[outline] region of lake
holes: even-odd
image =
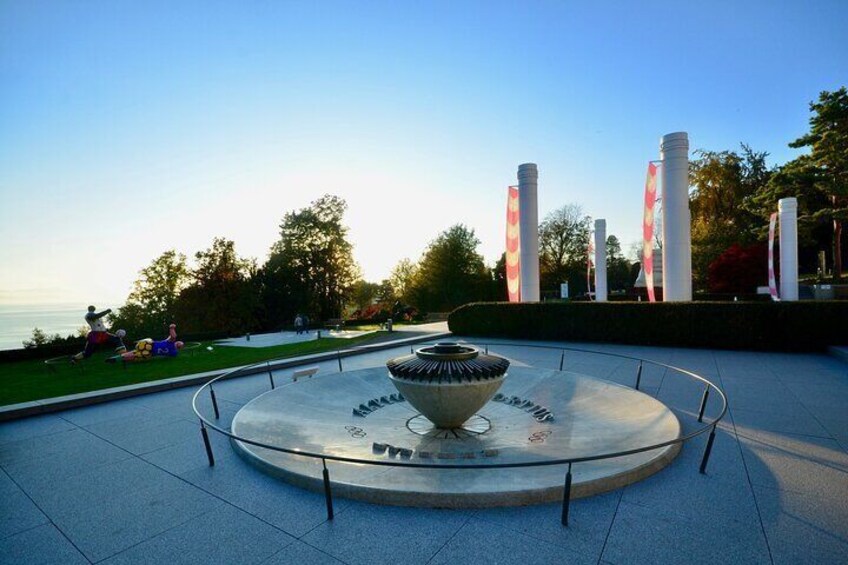
[[[33,329],[37,327],[44,331],[47,335],[60,334],[63,338],[71,334],[76,335],[79,327],[87,326],[84,317],[87,312],[87,305],[75,304],[51,304],[47,305],[0,305],[0,350],[23,348],[22,341],[31,338]]]

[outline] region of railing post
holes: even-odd
[[[343,372],[341,356],[341,354],[340,350],[337,350],[337,358],[339,370],[339,372]]]
[[[702,422],[707,402],[709,395],[710,388],[709,385],[705,388],[700,405],[698,418],[698,422]]]
[[[210,441],[209,439],[208,432],[202,420],[201,421],[201,431],[207,455],[210,467],[215,465],[215,462]]]
[[[266,364],[268,369],[268,373],[272,390],[276,389],[275,388],[275,384],[272,371],[271,370],[270,365],[270,361],[269,360]]]
[[[709,436],[700,467],[699,471],[701,474],[705,474],[706,467],[710,456],[714,441],[715,437],[715,429],[716,425],[714,423],[712,429]]]
[[[571,493],[572,477],[571,469],[573,464],[569,463],[568,465],[568,469],[565,480],[562,510],[561,522],[563,526],[568,526],[569,510]]]
[[[565,350],[562,350],[561,353],[560,361],[559,366],[559,371],[563,371],[564,361]]]
[[[334,518],[334,514],[330,481],[329,474],[325,459],[322,459],[323,467],[323,478],[328,520],[332,520]]]
[[[213,387],[210,385],[209,387],[211,399],[213,406],[214,411],[216,420],[220,418],[219,410],[217,401],[215,393]]]
[[[643,365],[641,359],[638,367],[637,374],[635,388],[637,390],[639,390],[640,386],[642,371]]]

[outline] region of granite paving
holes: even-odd
[[[262,563],[269,564],[474,563],[607,563],[848,563],[848,362],[827,355],[705,350],[546,342],[509,342],[466,338],[523,365],[569,369],[635,387],[638,361],[560,349],[567,347],[638,357],[688,369],[724,388],[730,409],[719,425],[706,474],[698,472],[707,436],[694,437],[670,466],[648,479],[603,495],[571,501],[569,527],[562,526],[560,504],[473,510],[422,509],[375,505],[335,498],[335,518],[328,521],[324,497],[270,478],[235,455],[225,435],[210,433],[217,465],[209,467],[191,399],[196,389],[177,389],[0,424],[0,563]],[[687,432],[700,428],[696,418],[704,387],[665,367],[643,363],[640,388],[673,408]],[[216,387],[223,428],[244,403],[270,389],[267,373],[220,382]],[[343,359],[344,370],[378,366],[390,357],[410,352],[407,346]],[[707,423],[721,412],[720,398],[712,393],[705,408]],[[198,403],[205,416],[215,422],[208,395]],[[319,375],[339,371],[335,361],[319,363]],[[287,382],[291,368],[274,373],[277,383]]]

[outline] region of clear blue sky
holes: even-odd
[[[772,155],[770,163],[782,163],[796,154],[785,145],[808,129],[808,104],[820,92],[848,84],[848,2],[425,2],[44,2],[25,0],[0,3],[0,303],[59,300],[118,306],[139,270],[168,247],[192,254],[220,235],[234,239],[240,253],[264,260],[283,214],[329,192],[346,198],[355,254],[367,279],[380,280],[401,257],[418,258],[428,242],[451,223],[463,222],[477,230],[486,259],[493,262],[503,250],[506,189],[521,162],[537,162],[540,170],[540,217],[562,204],[578,203],[626,244],[639,240],[645,162],[657,158],[661,134],[688,130],[693,149],[735,149],[741,140]]]

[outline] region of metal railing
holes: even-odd
[[[715,438],[717,425],[726,414],[728,405],[724,392],[711,381],[688,370],[652,360],[616,353],[565,346],[540,345],[506,341],[480,344],[461,342],[484,349],[487,354],[490,345],[500,347],[516,347],[560,351],[559,370],[563,371],[567,352],[600,355],[638,362],[633,388],[640,390],[644,363],[663,368],[693,379],[704,386],[698,409],[697,423],[702,424],[711,389],[721,399],[721,409],[717,417],[692,431],[675,439],[625,450],[575,457],[506,463],[463,464],[451,463],[425,463],[403,460],[374,460],[305,451],[296,447],[282,447],[241,437],[215,424],[203,416],[198,406],[198,398],[208,389],[216,421],[220,419],[220,412],[214,386],[223,380],[239,376],[255,375],[258,368],[267,367],[271,390],[275,388],[274,376],[270,360],[236,369],[213,378],[199,388],[192,398],[192,407],[199,420],[201,433],[210,467],[215,465],[214,455],[208,433],[209,429],[243,443],[278,452],[309,458],[321,460],[324,489],[328,519],[333,520],[332,486],[327,461],[381,466],[426,469],[494,469],[540,467],[555,465],[568,465],[564,481],[561,522],[564,526],[568,525],[572,480],[572,466],[581,463],[623,457],[684,443],[709,431],[709,435],[700,463],[699,472],[705,475]],[[360,353],[374,352],[373,348],[366,345],[336,351],[339,372],[343,372],[342,358]],[[302,364],[315,364],[314,360],[305,359]]]

